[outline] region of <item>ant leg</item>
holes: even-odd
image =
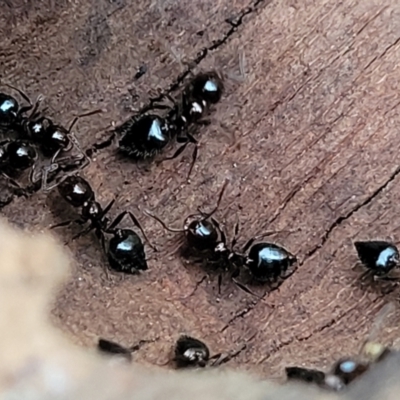
[[[210,365],[213,366],[219,366],[229,361],[233,358],[240,354],[242,351],[246,349],[247,345],[243,344],[239,349],[234,352],[229,353],[227,354],[219,353],[209,358],[211,359],[215,359],[215,361]]]
[[[249,294],[258,298],[258,299],[262,299],[263,297],[258,295],[252,291],[245,285],[240,282],[234,277],[232,275],[232,280],[235,284],[236,285],[242,290],[248,294]]]
[[[71,240],[73,241],[80,237],[84,236],[91,232],[91,231],[95,229],[95,227],[91,224],[89,227],[81,231],[77,234],[73,236]]]
[[[23,189],[20,184],[8,175],[5,172],[1,171],[1,175],[5,177],[15,188],[23,190]]]
[[[152,218],[161,224],[164,229],[168,231],[176,233],[181,232],[186,232],[186,230],[184,229],[178,229],[169,227],[158,217],[154,215],[154,214],[147,210],[143,211],[144,214]]]
[[[104,234],[101,230],[96,232],[98,235],[104,253],[107,257],[107,248],[105,242],[105,238]],[[108,264],[106,262],[104,265],[104,270],[106,277],[107,281],[108,280],[110,279],[109,270],[107,267]]]
[[[225,179],[225,180],[220,193],[218,199],[216,206],[211,212],[207,213],[207,214],[200,211],[203,217],[203,220],[205,220],[209,218],[217,211],[219,207],[224,194],[226,188],[229,182],[229,179]]]
[[[375,275],[373,278],[374,281],[399,281],[399,277],[387,276],[379,276]]]
[[[102,111],[104,110],[98,109],[85,113],[81,114],[75,116],[68,129],[68,133],[71,133],[72,129],[76,123],[80,118],[97,114],[104,112]]]
[[[56,228],[68,226],[72,224],[73,223],[84,224],[82,223],[86,222],[80,219],[76,219],[78,220],[72,220],[64,221],[60,223],[54,225],[50,225],[49,229],[51,230]]]
[[[183,153],[183,152],[186,148],[190,142],[188,141],[187,141],[181,146],[180,146],[172,156],[166,157],[162,160],[164,161],[167,160],[171,160],[176,158]]]
[[[21,107],[20,113],[28,111],[31,109],[33,109],[32,110],[28,118],[30,120],[39,117],[40,113],[38,111],[39,106],[43,99],[43,97],[39,95],[35,102],[34,106],[30,105],[28,109],[28,106],[23,112],[24,106],[22,109]],[[45,112],[44,110],[43,112]]]
[[[25,101],[27,101],[30,105],[32,104],[28,96],[20,89],[19,89],[16,87],[12,85],[5,83],[5,86],[7,86],[16,91],[23,97]]]
[[[91,160],[90,159],[87,154],[83,151],[75,135],[71,132],[70,134],[69,132],[69,138],[72,144],[71,148],[65,149],[64,150],[64,151],[68,151],[72,149],[73,146],[78,152],[80,154],[73,157],[69,156],[66,156],[57,160],[58,163],[62,163],[62,162],[74,160],[74,163],[84,160],[80,166],[80,169],[82,169],[89,165]],[[52,163],[55,163],[55,161],[61,150],[60,148],[55,154],[52,159]]]
[[[231,243],[231,247],[232,249],[236,246],[237,242],[237,239],[239,231],[239,223],[238,221],[235,225],[234,230],[234,235]]]
[[[192,154],[192,160],[187,177],[187,181],[189,181],[190,177],[191,174],[194,166],[197,159],[198,153],[198,145],[196,144],[194,148],[194,150]]]
[[[115,199],[114,199],[110,201],[108,205],[104,208],[102,215],[103,218],[110,210],[115,202]]]

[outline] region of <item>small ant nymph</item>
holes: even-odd
[[[354,243],[359,258],[362,264],[371,271],[375,276],[382,276],[388,274],[393,269],[399,266],[399,260],[400,258],[398,248],[392,243],[385,241],[359,241]]]
[[[210,352],[206,344],[199,340],[188,336],[181,336],[177,341],[175,347],[175,357],[174,359],[178,368],[197,367],[205,367],[210,359]]]
[[[80,208],[80,219],[76,222],[85,223],[89,223],[88,227],[73,238],[74,239],[94,231],[102,245],[103,249],[107,256],[111,269],[129,274],[134,274],[148,269],[143,243],[138,235],[132,229],[118,229],[117,227],[125,216],[129,216],[132,222],[139,228],[147,242],[149,242],[139,222],[131,212],[127,211],[123,211],[111,222],[106,216],[116,200],[112,200],[104,209],[95,199],[94,191],[86,180],[77,175],[72,175],[64,178],[58,185],[58,190],[61,196],[70,204],[76,208]],[[69,225],[72,221],[68,221],[53,226],[52,228]],[[105,234],[111,235],[107,248],[105,244]]]

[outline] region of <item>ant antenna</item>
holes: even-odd
[[[203,220],[205,220],[209,218],[217,211],[219,207],[224,194],[226,188],[229,182],[229,179],[227,178],[224,183],[221,190],[216,206],[211,212],[207,214],[203,213],[199,210],[200,212],[203,216]]]
[[[13,86],[9,84],[5,83],[4,85],[18,92],[24,99],[26,101],[31,105],[31,102],[28,96],[21,90],[16,87]]]
[[[161,224],[165,230],[176,233],[181,233],[186,231],[186,229],[178,229],[169,227],[158,217],[149,211],[148,210],[144,210],[143,213],[148,216],[152,218]]]
[[[80,114],[75,116],[73,120],[68,129],[68,133],[71,133],[72,129],[78,120],[79,119],[83,117],[90,116],[96,114],[102,113],[104,111],[101,109],[97,109],[86,113]]]

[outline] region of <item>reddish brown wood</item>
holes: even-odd
[[[139,105],[178,82],[189,64],[191,71],[215,69],[226,74],[227,91],[212,118],[213,124],[202,130],[200,152],[190,185],[185,182],[190,160],[190,150],[181,158],[145,169],[120,159],[112,146],[100,151],[85,172],[104,204],[118,194],[115,212],[128,208],[138,216],[149,235],[165,252],[156,255],[149,252],[150,271],[139,277],[106,277],[104,256],[92,235],[69,245],[74,262],[74,275],[59,297],[53,313],[58,324],[79,342],[91,347],[100,335],[128,345],[143,339],[158,339],[137,352],[136,361],[163,365],[169,358],[172,344],[182,332],[203,338],[214,352],[236,350],[246,343],[248,347],[227,365],[267,376],[281,376],[285,365],[300,365],[325,368],[340,356],[357,352],[381,306],[398,297],[397,284],[359,284],[360,269],[352,269],[357,260],[351,241],[377,238],[399,240],[398,204],[399,164],[399,115],[400,4],[396,1],[275,1],[262,1],[178,2],[99,2],[49,2],[37,8],[9,10],[0,18],[2,79],[25,90],[32,98],[44,93],[52,117],[65,124],[77,113],[101,107],[107,112],[78,122],[77,135],[85,149],[107,138],[107,127],[125,120]],[[218,296],[216,274],[209,277],[190,295],[204,274],[200,267],[184,263],[172,250],[177,241],[139,211],[150,208],[169,224],[180,226],[185,215],[195,211],[198,206],[212,208],[225,178],[231,179],[217,217],[226,223],[229,234],[238,218],[242,225],[240,243],[265,230],[302,229],[298,232],[277,234],[273,239],[299,256],[298,271],[260,302],[237,288],[226,276],[223,281],[222,294]],[[31,229],[43,229],[74,212],[60,202],[56,192],[47,197],[39,192],[27,200],[18,197],[3,212],[13,222]],[[398,344],[398,310],[377,335],[384,343]],[[244,15],[233,32],[224,19]],[[139,65],[146,64],[149,71],[139,80],[133,79]],[[60,240],[68,241],[74,235],[70,230],[59,230]],[[211,49],[196,66],[191,64],[203,49]],[[254,290],[263,295],[265,289],[259,287]]]

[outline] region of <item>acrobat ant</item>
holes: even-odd
[[[168,227],[161,219],[148,211],[145,211],[146,215],[150,216],[161,224],[163,228],[171,232],[179,232],[184,233],[188,249],[197,255],[201,256],[208,263],[215,263],[229,268],[234,265],[235,269],[232,277],[239,286],[247,291],[244,287],[234,279],[240,274],[240,268],[245,267],[250,271],[252,277],[257,281],[261,283],[271,283],[275,282],[280,278],[286,278],[289,269],[297,260],[295,256],[282,247],[275,244],[266,242],[254,243],[264,237],[273,234],[277,232],[269,232],[253,237],[246,243],[241,252],[235,251],[239,227],[236,223],[234,237],[230,245],[228,245],[226,236],[219,223],[212,216],[218,209],[228,182],[227,179],[222,188],[215,208],[209,213],[204,213],[199,210],[199,214],[193,214],[186,218],[183,229],[177,229]]]
[[[376,276],[383,276],[388,274],[393,269],[399,266],[399,261],[400,255],[397,246],[392,243],[385,241],[356,241],[354,244],[360,260],[363,265]]]
[[[90,232],[93,231],[102,244],[103,249],[107,256],[111,268],[118,272],[123,272],[129,274],[134,274],[148,269],[143,243],[137,233],[130,229],[118,229],[117,227],[125,216],[128,215],[132,221],[140,230],[143,236],[148,243],[152,247],[138,220],[130,211],[123,211],[111,222],[106,216],[115,202],[115,198],[103,209],[101,205],[95,200],[94,192],[90,185],[85,179],[78,175],[71,175],[64,178],[58,185],[58,190],[61,196],[70,204],[76,208],[80,208],[80,219],[74,222],[82,224],[89,222],[89,226],[78,234],[74,236],[73,240]],[[51,227],[67,226],[74,221],[66,221]],[[107,249],[105,243],[105,234],[111,235]]]
[[[200,256],[208,262],[219,263],[223,264],[228,262],[229,251],[226,245],[226,237],[218,222],[212,216],[218,209],[227,185],[228,179],[224,183],[219,195],[216,207],[210,213],[204,213],[199,210],[198,213],[190,215],[186,218],[182,229],[170,228],[158,217],[147,210],[143,212],[154,219],[162,225],[165,230],[176,233],[183,233],[186,241],[186,250],[193,255]]]
[[[103,338],[99,338],[97,346],[97,349],[104,354],[120,356],[130,362],[132,361],[132,353],[138,351],[144,344],[154,341],[152,340],[141,340],[135,345],[128,347],[123,346],[117,343]]]
[[[54,123],[50,118],[43,116],[41,112],[37,111],[40,100],[39,98],[33,106],[27,95],[19,89],[10,85],[6,85],[18,92],[29,105],[20,107],[16,99],[9,95],[0,92],[0,126],[12,128],[26,139],[31,141],[38,145],[38,146],[45,157],[51,157],[51,165],[43,168],[42,174],[42,189],[47,190],[47,174],[57,169],[58,164],[67,160],[76,163],[81,163],[82,168],[88,164],[90,160],[86,154],[82,149],[72,130],[78,119],[84,117],[96,114],[102,112],[102,110],[96,110],[81,114],[75,117],[71,123],[68,129]],[[57,159],[61,153],[65,153],[70,152],[74,147],[79,154],[74,157],[69,156],[61,159]],[[30,110],[32,110],[29,116],[23,115]],[[32,180],[37,181],[33,175]]]
[[[169,100],[175,105],[171,108],[165,105],[152,104],[143,110],[141,115],[134,117],[115,129],[115,133],[120,136],[118,147],[120,152],[135,160],[143,160],[151,158],[159,154],[175,137],[178,143],[184,143],[169,159],[173,159],[180,155],[189,143],[195,144],[192,164],[189,175],[197,157],[197,141],[188,131],[189,124],[198,123],[206,124],[203,119],[209,111],[211,105],[215,104],[220,100],[224,88],[222,80],[216,72],[212,71],[196,75],[185,88],[178,104],[168,96]],[[169,110],[166,116],[162,117],[147,112],[157,110]]]
[[[286,367],[285,369],[286,375],[288,380],[293,380],[302,381],[307,383],[311,383],[315,384],[319,386],[323,385],[325,381],[325,373],[321,371],[315,369],[311,369],[299,367]]]

